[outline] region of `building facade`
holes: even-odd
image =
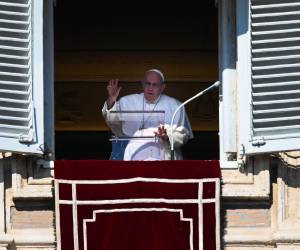
[[[222,170],[222,248],[227,249],[300,249],[299,168],[300,154],[296,151],[300,149],[300,100],[298,96],[300,92],[300,18],[300,0],[279,0],[275,2],[271,0],[220,0],[215,3],[209,0],[209,4],[216,5],[218,12],[218,59],[219,79],[222,83],[219,93],[219,132],[220,163]],[[54,80],[54,27],[53,23],[54,7],[52,1],[44,0],[0,0],[0,149],[1,153],[0,168],[0,249],[56,249],[53,171],[55,127],[54,105],[54,81],[64,82],[57,89],[66,84],[68,79],[93,82],[100,81],[105,82],[114,57],[126,59],[130,54],[134,60],[142,60],[147,53],[150,64],[142,65],[147,68],[152,62],[154,53],[159,63],[165,67],[174,83],[173,90],[182,87],[178,82],[183,81],[190,86],[195,87],[199,79],[207,84],[214,78],[213,61],[207,51],[201,51],[191,43],[188,51],[182,50],[180,46],[173,50],[163,50],[159,47],[154,51],[155,45],[145,52],[143,45],[138,51],[133,51],[127,43],[128,49],[119,51],[117,45],[110,53],[109,46],[104,44],[100,55],[107,60],[88,61],[98,53],[87,52],[79,59],[90,64],[85,67],[76,68],[79,51],[56,51],[58,76]],[[120,75],[129,83],[139,81],[131,65],[119,64]],[[59,120],[55,126],[64,130],[71,122],[63,117],[62,107],[58,107]],[[176,65],[183,70],[170,70],[180,50],[181,60]],[[96,70],[99,65],[103,66],[106,76],[101,72]],[[72,110],[74,119],[80,119],[80,114]],[[197,65],[206,68],[201,74],[197,69]],[[66,65],[64,59],[73,57],[70,64]],[[214,127],[207,119],[207,127]],[[193,61],[201,60],[199,65]],[[126,74],[129,69],[133,75]],[[57,103],[64,102],[55,98]],[[62,56],[68,52],[68,57]],[[74,125],[73,130],[79,129]],[[90,74],[95,76],[89,79]]]

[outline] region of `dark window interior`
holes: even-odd
[[[106,131],[95,131],[91,132],[83,131],[70,131],[66,132],[56,131],[56,159],[109,159],[111,149],[111,145],[109,141],[110,132]],[[187,144],[183,146],[182,151],[184,159],[195,160],[219,159],[219,152],[218,147],[219,141],[218,132],[204,132],[196,131],[194,134],[195,138],[189,141]]]
[[[61,127],[59,120],[62,114],[68,114],[68,107],[67,99],[61,97],[56,91],[62,91],[66,88],[74,88],[74,93],[68,89],[68,98],[75,98],[78,92],[91,91],[86,89],[93,84],[99,84],[99,96],[99,109],[94,115],[101,123],[100,111],[105,95],[106,77],[100,78],[103,73],[92,75],[87,79],[78,79],[67,75],[61,76],[65,71],[60,60],[75,52],[84,55],[90,53],[89,55],[105,53],[132,52],[141,54],[146,53],[162,53],[169,52],[179,54],[188,51],[192,53],[208,53],[216,63],[213,70],[217,73],[217,9],[215,5],[215,1],[207,0],[196,3],[188,2],[184,3],[142,2],[138,3],[106,1],[84,1],[64,0],[56,3],[54,17],[56,68],[57,73],[55,85],[56,93],[56,111],[56,159],[108,159],[111,148],[109,140],[110,132],[105,126],[98,129],[80,125],[81,114],[72,111],[76,118],[76,122],[61,118],[65,125]],[[193,126],[195,138],[187,143],[183,148],[184,159],[219,159],[218,116],[218,94],[215,93],[212,99],[206,97],[204,105],[214,107],[213,114],[213,126],[207,125],[204,129],[200,126]],[[170,94],[182,101],[191,95],[183,88],[174,88],[170,87]],[[199,79],[186,79],[196,87],[198,83],[208,84],[216,79],[205,77],[201,78],[201,73]],[[101,69],[111,78],[116,77],[109,72],[115,66],[108,60],[106,69]],[[88,99],[77,99],[84,111],[89,111]],[[192,109],[188,112],[190,117],[197,117]],[[179,82],[174,74],[173,80],[175,84]],[[201,84],[198,91],[204,88]],[[195,67],[195,75],[198,69]],[[129,68],[132,66],[124,65]]]

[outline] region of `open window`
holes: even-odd
[[[195,3],[184,4],[176,3],[169,4],[162,1],[158,6],[151,3],[147,8],[141,3],[122,2],[116,6],[114,2],[104,2],[88,0],[83,4],[79,1],[57,1],[55,9],[55,99],[56,159],[109,159],[111,151],[111,131],[107,126],[101,114],[101,109],[107,97],[106,85],[111,78],[118,78],[122,89],[119,96],[142,92],[141,80],[145,71],[151,68],[158,68],[164,73],[167,83],[165,93],[183,102],[213,84],[218,78],[218,40],[217,9],[214,1],[208,0],[202,1],[200,10]],[[189,141],[183,148],[184,159],[219,159],[218,112],[218,90],[209,92],[187,105],[186,109],[191,123],[195,138]]]
[[[52,59],[53,48],[51,47],[52,33],[52,1],[17,0],[0,0],[0,10],[0,56],[1,60],[0,67],[0,151],[7,151],[21,153],[28,153],[42,155],[53,150],[53,100],[53,93],[52,89],[53,75]]]

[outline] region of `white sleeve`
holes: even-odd
[[[108,107],[107,102],[105,102],[102,109],[102,114],[105,121],[107,125],[111,128],[112,132],[116,135],[122,135],[123,133],[122,127],[123,127],[122,121],[120,121],[118,114],[112,113],[110,112],[113,111],[117,111],[118,102],[115,102],[111,109],[108,109]]]
[[[189,130],[182,126],[179,126],[173,125],[173,133],[174,149],[179,148],[188,141],[188,140],[191,136]],[[167,124],[166,123],[165,127],[167,134],[169,138],[169,144],[171,141],[171,135],[172,137],[171,130],[171,126]]]
[[[176,115],[174,120],[173,127],[173,135],[174,149],[178,149],[190,139],[193,138],[193,133],[191,128],[190,123],[188,118],[184,107],[182,107]],[[167,134],[169,138],[169,142],[171,142],[171,124],[165,124],[165,129],[167,130]],[[181,103],[177,103],[178,107]]]
[[[186,128],[181,126],[177,127],[173,125],[173,136],[174,146],[175,160],[182,160],[181,147],[184,143],[185,144],[190,137],[191,136],[189,132]],[[161,140],[163,150],[164,154],[164,159],[166,160],[170,160],[171,158],[171,144],[170,146],[171,140],[171,126],[169,125],[165,125],[166,131],[167,129],[167,134],[169,138],[169,140]]]
[[[107,120],[107,116],[109,111],[113,111],[114,110],[115,112],[117,105],[116,101],[111,108],[112,109],[108,109],[108,105],[106,101],[105,102],[102,109],[102,114],[105,120]]]

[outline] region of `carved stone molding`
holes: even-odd
[[[270,165],[270,159],[268,155],[260,155],[251,158],[247,164],[244,171],[237,169],[222,169],[222,180],[223,184],[222,189],[222,198],[228,198],[243,199],[247,198],[256,199],[269,199],[270,191],[270,171],[269,173]]]
[[[36,165],[34,159],[20,156],[15,156],[11,159],[12,177],[12,185],[13,199],[51,199],[53,196],[53,190],[52,181],[53,173],[51,169],[43,169]]]
[[[300,233],[300,169],[297,164],[298,156],[294,162],[293,158],[288,158],[289,163],[288,165],[281,161],[279,162],[278,171],[278,222],[279,230],[284,230],[292,228],[295,230],[298,229]],[[297,163],[291,167],[290,167],[292,163]],[[299,235],[299,241],[300,239],[300,234]]]
[[[282,152],[277,154],[278,158],[282,161],[283,164],[289,167],[298,168],[300,168],[300,151],[293,151],[289,152]]]

